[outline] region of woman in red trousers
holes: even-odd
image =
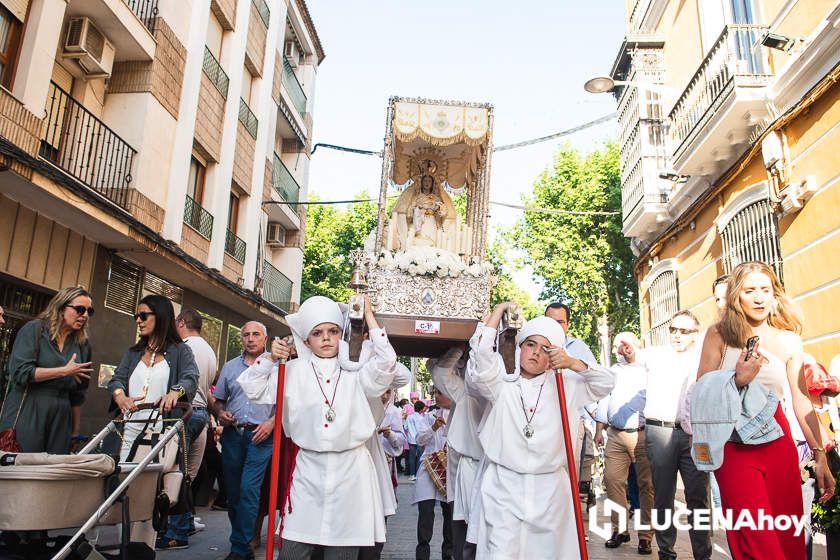
[[[785,383],[789,386],[794,412],[816,460],[816,479],[824,501],[833,496],[835,484],[827,464],[816,415],[804,391],[803,354],[799,311],[786,295],[772,268],[762,262],[746,262],[736,267],[728,282],[726,305],[719,323],[710,328],[704,341],[698,376],[717,369],[735,369],[735,384],[740,388],[753,381],[759,382],[783,399]],[[720,488],[723,511],[730,510],[734,521],[743,510],[749,510],[757,523],[760,509],[766,515],[803,516],[803,505],[797,452],[780,403],[774,417],[785,435],[768,443],[753,445],[731,442],[725,443],[723,463],[714,474]],[[795,535],[795,530],[742,529],[726,531],[733,559],[804,560],[806,556],[804,534]],[[760,336],[760,349],[749,354],[744,350],[748,338]]]

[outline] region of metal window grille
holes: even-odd
[[[255,139],[257,138],[258,126],[258,120],[244,99],[240,97],[240,106],[238,116],[239,122],[243,124],[248,133]]]
[[[125,3],[143,23],[153,35],[155,31],[155,22],[158,12],[157,3],[158,5],[158,0],[124,0]]]
[[[283,71],[281,81],[291,98],[294,106],[297,111],[302,117],[306,111],[307,99],[302,87],[292,67],[287,58],[283,55]]]
[[[212,53],[206,45],[205,50],[203,64],[203,71],[226,100],[228,94],[229,84],[229,78],[214,55]]]
[[[108,308],[123,313],[131,315],[135,312],[140,292],[140,284],[142,273],[142,267],[116,256],[112,256],[109,270],[104,305]]]
[[[668,343],[668,328],[671,317],[679,310],[679,296],[676,271],[664,271],[651,282],[649,290],[650,329],[648,333],[649,342],[653,345],[663,345]]]
[[[244,264],[246,249],[246,243],[233,232],[227,229],[226,233],[225,252],[240,263]]]
[[[771,266],[781,281],[783,277],[782,272],[782,258],[778,233],[777,220],[769,200],[762,200],[751,204],[736,214],[721,232],[724,268],[726,273],[730,273],[738,265],[743,262],[754,261],[761,261]]]
[[[267,28],[269,26],[270,18],[270,9],[265,0],[253,0],[253,3],[256,7],[262,21]]]
[[[212,239],[213,216],[190,196],[186,194],[186,199],[184,211],[184,223],[191,227],[203,237],[208,240]]]
[[[179,304],[183,304],[183,289],[161,278],[150,272],[145,271],[143,278],[143,284],[142,288],[144,293],[149,293],[157,295],[161,295],[169,299],[173,302]]]
[[[293,288],[293,282],[268,261],[264,261],[263,276],[263,292],[265,300],[286,311],[290,310],[291,299]]]
[[[295,203],[299,201],[300,190],[300,186],[291,173],[276,153],[274,152],[272,174],[272,185],[284,201]]]

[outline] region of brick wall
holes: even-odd
[[[220,158],[222,131],[224,118],[225,99],[213,84],[204,72],[202,71],[197,118],[196,117],[195,136],[196,142],[201,145],[202,152],[207,154],[211,160],[218,162]]]
[[[42,120],[30,112],[16,99],[4,89],[0,88],[0,135],[8,140],[32,156],[36,156],[39,150],[42,127]]]
[[[223,268],[222,272],[225,277],[234,282],[239,282],[239,278],[243,278],[243,265],[237,261],[227,253],[224,253]]]
[[[234,30],[234,26],[237,0],[211,0],[211,10],[221,24],[223,29],[230,31]]]
[[[156,18],[155,37],[157,44],[153,61],[131,61],[115,62],[108,88],[108,93],[126,93],[151,92],[166,110],[177,120],[186,58],[186,49],[179,41],[171,29],[162,18]]]
[[[281,95],[280,91],[281,87],[283,67],[281,57],[279,53],[275,53],[274,70],[272,89],[272,97],[276,104],[280,104]]]
[[[262,76],[262,71],[265,51],[267,30],[256,7],[253,2],[250,2],[250,13],[247,38],[245,58],[245,65],[254,76]]]
[[[210,241],[206,239],[185,223],[182,229],[182,236],[180,245],[183,250],[191,256],[197,259],[203,263],[207,263],[210,245]]]
[[[158,232],[162,230],[164,215],[164,210],[136,189],[130,188],[128,192],[126,209],[142,223],[154,231]]]
[[[254,161],[254,154],[256,146],[256,142],[246,129],[242,123],[238,123],[237,128],[236,149],[234,157],[233,176],[233,180],[250,196],[252,189],[252,173]]]

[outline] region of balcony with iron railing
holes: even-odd
[[[300,190],[300,186],[291,173],[275,152],[273,161],[272,178],[272,185],[276,191],[284,201],[294,203],[299,202]]]
[[[762,88],[768,85],[771,75],[764,47],[759,43],[767,29],[766,25],[732,24],[726,26],[668,115],[669,144],[675,169],[682,174],[708,174],[711,159],[715,159],[717,168],[724,169],[737,157],[737,146],[748,139],[755,123],[768,116]]]
[[[240,106],[238,116],[239,123],[242,123],[244,127],[248,132],[252,138],[256,139],[258,130],[258,120],[244,99],[240,97]]]
[[[45,107],[46,113],[40,147],[40,156],[70,175],[91,189],[126,210],[134,156],[138,153],[123,139],[55,83],[51,81]]]
[[[222,95],[226,99],[228,94],[229,86],[229,77],[222,68],[219,62],[207,46],[205,46],[203,65],[203,70],[215,87]]]
[[[226,232],[225,247],[224,251],[238,262],[244,264],[246,251],[246,243],[233,232],[227,228]]]
[[[268,261],[264,261],[263,274],[263,298],[267,301],[286,311],[290,311],[293,289],[293,282],[285,275],[276,268]]]
[[[158,12],[158,0],[123,0],[129,7],[135,15],[139,18],[152,34],[154,34],[155,28],[155,22]]]
[[[283,71],[281,83],[288,93],[293,105],[302,119],[306,112],[307,102],[307,98],[301,85],[288,59],[284,55],[283,60]]]
[[[189,195],[186,195],[184,214],[184,223],[191,227],[203,237],[208,240],[212,239],[213,216],[200,204]]]
[[[268,5],[265,0],[252,0],[259,14],[260,18],[265,26],[268,27],[270,22],[270,10]]]

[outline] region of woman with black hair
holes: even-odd
[[[125,353],[108,386],[113,398],[113,406],[127,415],[137,412],[137,403],[156,403],[161,413],[170,411],[176,401],[191,402],[197,387],[198,371],[191,348],[179,338],[175,326],[175,315],[171,300],[159,295],[149,295],[141,299],[135,319],[140,335],[140,340]],[[120,460],[126,460],[134,440],[143,427],[142,423],[126,423],[124,432]],[[141,412],[150,416],[152,410]]]

